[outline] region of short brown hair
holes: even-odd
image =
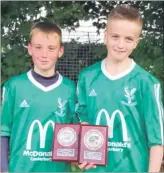
[[[39,31],[49,34],[53,33],[57,33],[59,35],[60,39],[60,43],[62,46],[62,34],[61,30],[57,24],[49,22],[45,22],[45,21],[43,22],[38,22],[33,25],[30,32],[30,37],[29,41],[31,42],[32,37],[35,32],[35,31]]]
[[[131,21],[136,22],[141,26],[141,30],[143,25],[143,20],[140,13],[138,9],[126,4],[122,4],[120,5],[119,5],[111,11],[109,15],[108,16],[108,20],[113,19],[127,20]]]

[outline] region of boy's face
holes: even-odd
[[[32,57],[34,64],[34,70],[40,74],[43,74],[44,76],[44,73],[51,75],[55,74],[54,73],[55,65],[58,58],[62,56],[64,50],[63,49],[60,44],[60,37],[59,35],[55,33],[51,33],[49,34],[39,31],[35,33],[34,33],[32,37],[31,42],[28,46],[28,51],[29,53]]]
[[[139,38],[141,30],[141,27],[138,23],[129,21],[128,20],[110,19],[110,21],[108,21],[107,30],[106,28],[105,34],[104,41],[107,47],[108,52],[108,56],[111,60],[118,61],[122,61],[129,57],[129,56],[136,47],[138,43],[140,38]]]

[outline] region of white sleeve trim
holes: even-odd
[[[161,135],[162,145],[164,145],[164,130],[163,127],[164,129],[163,124],[163,116],[164,116],[163,112],[163,108],[160,102],[160,95],[159,97],[160,91],[160,84],[155,84],[154,87],[155,96],[158,108],[159,114],[160,127]]]

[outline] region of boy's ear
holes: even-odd
[[[29,43],[27,47],[29,55],[32,56],[32,49],[31,51],[32,47],[31,49],[31,44]]]
[[[104,34],[104,43],[106,46],[107,42],[107,31],[105,29]]]
[[[61,46],[59,52],[59,57],[58,55],[59,59],[64,53],[64,46]]]
[[[139,37],[136,41],[134,45],[134,49],[135,49],[142,38],[143,37]]]

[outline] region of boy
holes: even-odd
[[[76,110],[80,117],[81,123],[86,123],[100,125],[108,125],[109,129],[108,140],[108,160],[107,167],[103,167],[94,165],[92,163],[87,165],[87,161],[78,166],[91,172],[159,172],[163,155],[163,110],[161,98],[161,92],[160,85],[157,79],[143,69],[132,60],[129,56],[136,47],[140,39],[143,22],[138,10],[127,5],[121,5],[112,10],[112,11],[109,15],[104,39],[108,51],[107,56],[104,60],[93,65],[85,69],[79,76],[77,91],[78,99],[78,105]]]
[[[55,71],[55,67],[57,59],[62,56],[64,49],[62,45],[62,34],[60,28],[55,24],[47,22],[39,22],[32,27],[30,35],[30,42],[28,46],[28,52],[32,57],[34,68],[24,74],[11,78],[4,84],[3,91],[3,98],[1,120],[1,128],[2,144],[3,146],[6,139],[10,141],[9,154],[9,162],[8,169],[1,171],[18,172],[67,172],[71,171],[71,167],[70,163],[60,162],[51,162],[54,125],[56,123],[69,123],[74,122],[75,118],[74,110],[76,93],[74,83],[70,80],[64,77],[59,73]],[[6,150],[4,145],[2,149],[2,150]]]

